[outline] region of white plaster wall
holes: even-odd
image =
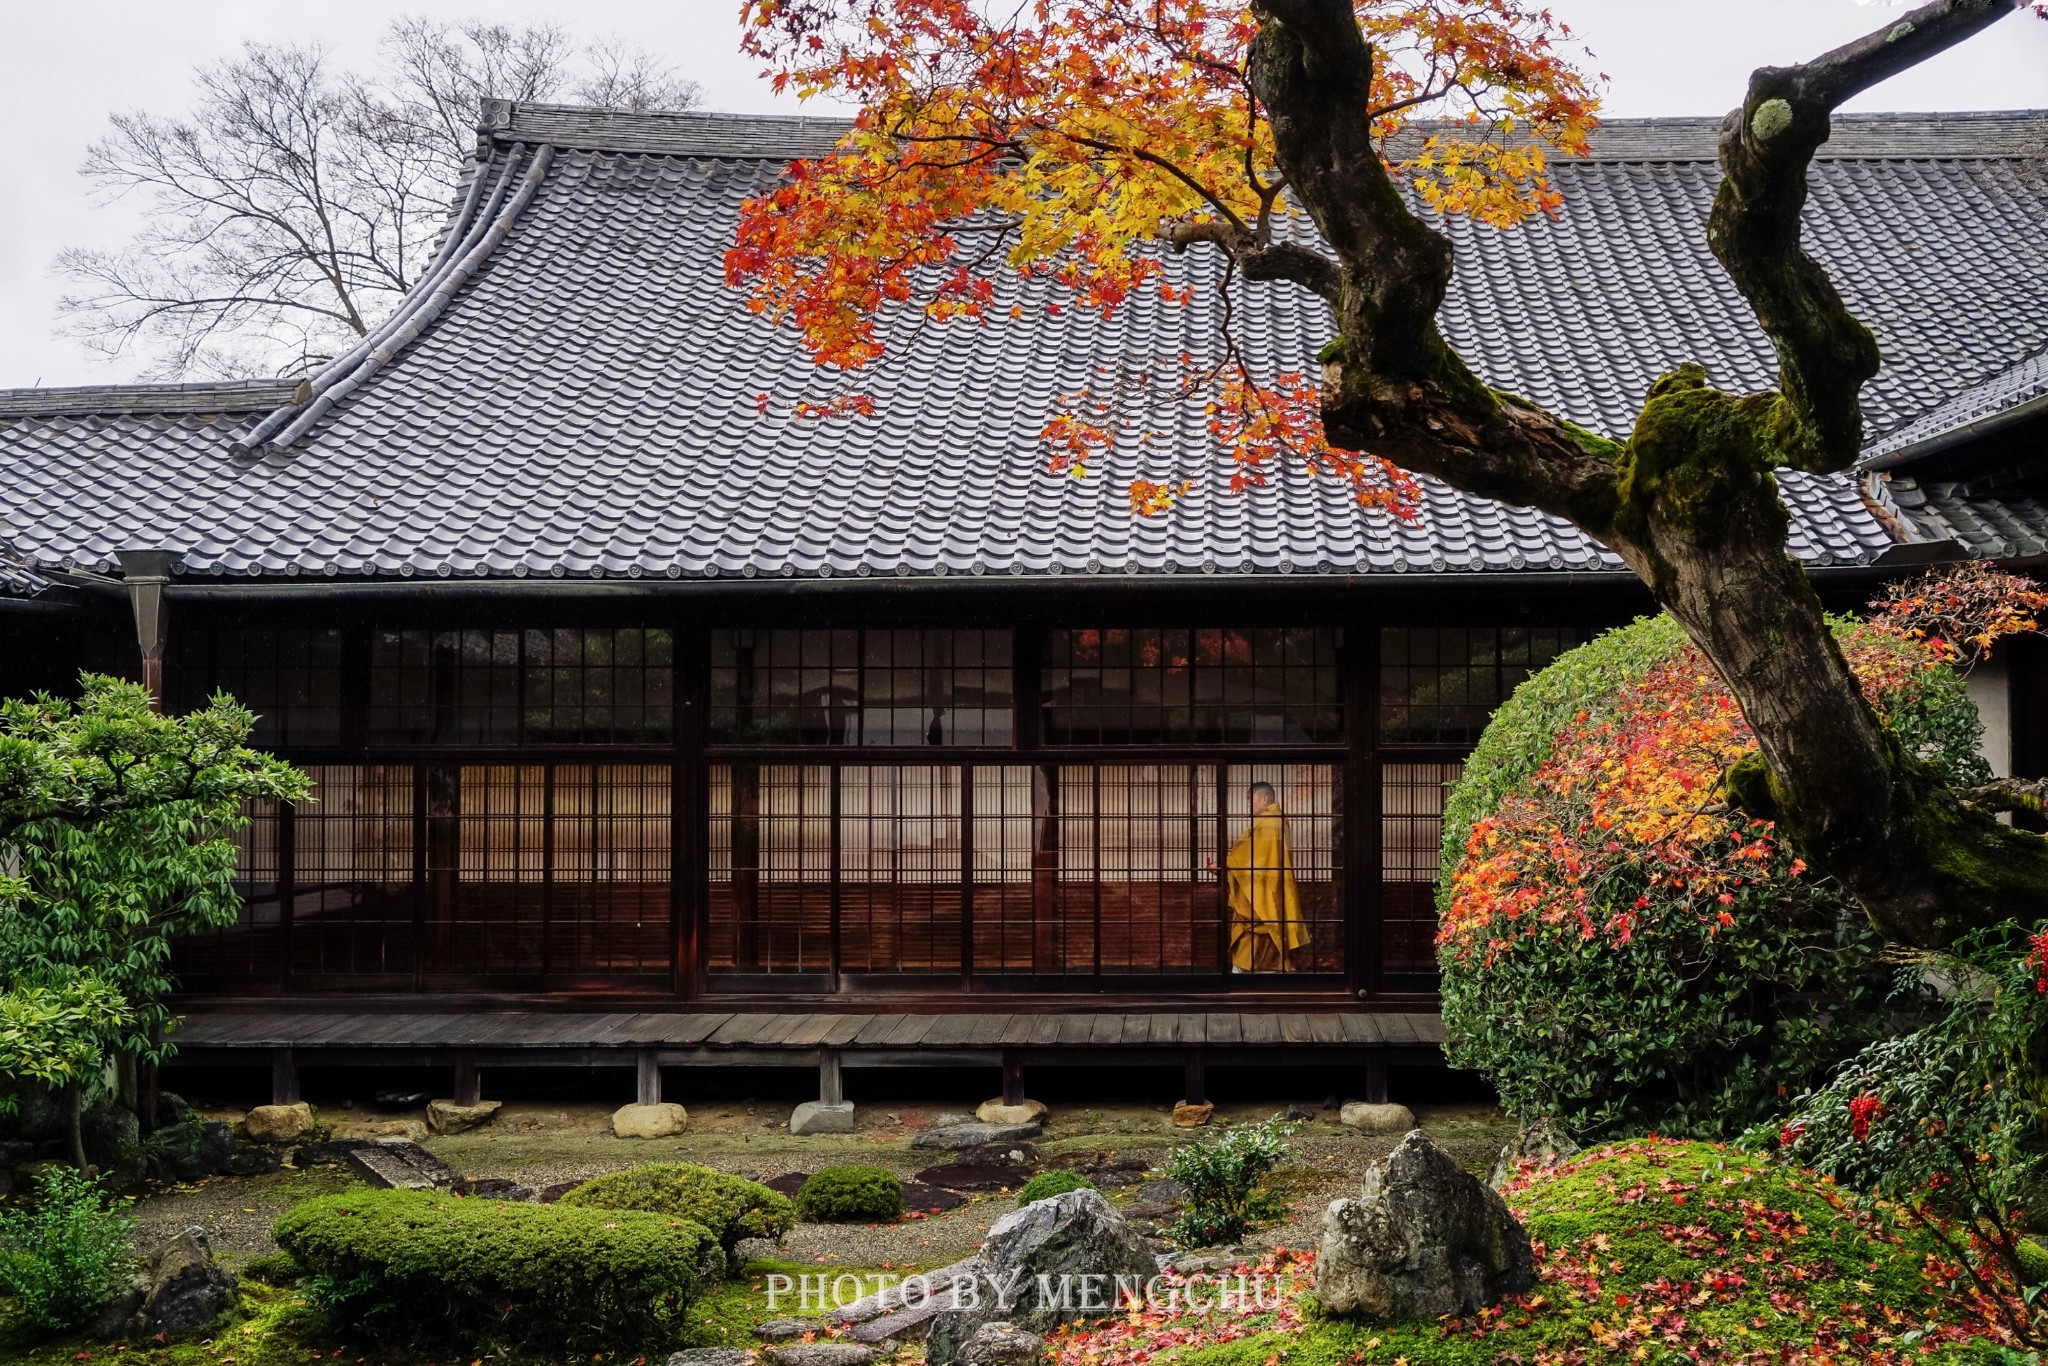
[[[1967,690],[1979,713],[1984,727],[1979,749],[1998,778],[2012,775],[2012,730],[2011,677],[2004,657],[1996,656],[1975,666],[1967,679]]]

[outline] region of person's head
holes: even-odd
[[[1250,785],[1249,792],[1251,812],[1256,816],[1268,808],[1277,804],[1277,793],[1270,783],[1259,781]]]

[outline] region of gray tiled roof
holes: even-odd
[[[1954,540],[1976,555],[1991,558],[2034,557],[2048,555],[2048,503],[2027,494],[1994,497],[1968,497],[1955,482],[1923,480],[1909,474],[1895,474],[1877,486],[1884,500],[1903,514],[1920,541]]]
[[[1972,426],[1990,419],[2008,418],[2048,400],[2048,350],[2036,353],[1888,431],[1868,447],[1864,462],[1867,467],[1883,467],[1914,460],[1954,441]]]
[[[1428,486],[1415,524],[1358,511],[1339,487],[1288,474],[1263,491],[1227,497],[1226,472],[1186,404],[1130,420],[1121,448],[1084,480],[1046,475],[1035,435],[1053,397],[1113,370],[1128,379],[1204,342],[1217,320],[1208,292],[1191,308],[1127,308],[1112,321],[1044,311],[1059,296],[1044,282],[1009,287],[1031,323],[898,327],[893,358],[852,382],[878,402],[874,419],[796,420],[787,407],[832,385],[721,282],[721,258],[741,199],[770,185],[784,155],[817,150],[837,129],[831,121],[603,115],[545,107],[495,111],[490,175],[536,143],[556,148],[537,192],[442,314],[289,447],[231,448],[268,406],[68,406],[0,395],[0,518],[38,563],[107,565],[116,546],[145,542],[182,548],[186,572],[205,575],[707,576],[1270,572],[1421,573],[1530,568],[1616,569],[1616,559],[1563,522]],[[1443,326],[1487,379],[1619,436],[1657,373],[1697,358],[1728,388],[1768,384],[1771,353],[1701,240],[1714,185],[1712,119],[1608,124],[1593,160],[1557,166],[1563,213],[1509,232],[1452,223],[1459,264]],[[2048,193],[2038,161],[2048,117],[2033,115],[1849,119],[1815,177],[1810,242],[1883,343],[1889,367],[1867,391],[1879,438],[2048,343]],[[1785,477],[1795,553],[1813,563],[1865,563],[1892,542],[1849,478]],[[1278,285],[1245,287],[1238,304],[1254,356],[1273,365],[1305,365],[1326,332],[1306,295]],[[1125,509],[1124,483],[1133,477],[1196,477],[1203,489],[1168,518],[1137,520]],[[1213,269],[1190,256],[1174,267],[1205,284]],[[1956,251],[1956,242],[2000,242],[1998,251]]]

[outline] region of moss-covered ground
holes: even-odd
[[[2004,1351],[1996,1334],[1952,1295],[1934,1242],[1924,1230],[1888,1211],[1866,1208],[1821,1179],[1719,1145],[1644,1139],[1594,1151],[1553,1172],[1519,1178],[1505,1192],[1535,1242],[1539,1279],[1531,1292],[1475,1317],[1431,1323],[1365,1324],[1322,1317],[1312,1297],[1313,1253],[1271,1255],[1247,1271],[1295,1286],[1276,1308],[1233,1314],[1192,1314],[1167,1307],[1059,1336],[1057,1366],[1586,1366],[1696,1362],[1760,1363],[2031,1362],[2037,1358]]]
[[[1359,1324],[1322,1317],[1313,1301],[1313,1252],[1270,1251],[1245,1270],[1291,1289],[1223,1312],[1193,1312],[1172,1302],[1055,1335],[1056,1366],[1628,1366],[1640,1363],[2018,1363],[2037,1359],[2001,1349],[1997,1335],[1951,1294],[1937,1246],[1925,1231],[1893,1211],[1867,1207],[1820,1179],[1719,1145],[1644,1139],[1596,1150],[1552,1171],[1522,1176],[1505,1192],[1537,1246],[1538,1282],[1530,1292],[1478,1317],[1434,1323]],[[75,1338],[34,1346],[0,1347],[0,1366],[65,1366],[114,1361],[163,1366],[463,1365],[453,1358],[369,1353],[326,1325],[298,1291],[245,1279],[240,1316],[198,1341],[117,1345]],[[769,1275],[817,1269],[809,1263],[757,1261],[697,1302],[684,1346],[747,1346],[757,1323],[796,1307],[768,1303]],[[477,1353],[502,1366],[539,1366],[516,1358]],[[902,1274],[922,1266],[860,1267]]]

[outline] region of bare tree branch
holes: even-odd
[[[54,268],[73,285],[58,305],[66,333],[109,356],[145,350],[155,377],[289,373],[328,359],[373,327],[408,289],[430,255],[473,155],[478,101],[488,94],[526,100],[569,98],[610,108],[687,108],[699,93],[648,54],[615,38],[578,46],[565,29],[546,23],[512,27],[412,19],[396,21],[384,39],[382,69],[369,77],[338,71],[319,47],[247,44],[238,57],[198,68],[194,106],[178,118],[133,111],[112,117],[110,133],[91,148],[81,171],[107,201],[140,192],[149,202],[149,223],[118,251],[66,250]]]

